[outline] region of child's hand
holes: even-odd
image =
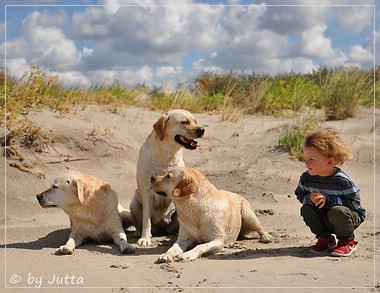
[[[319,192],[319,189],[318,191],[310,193],[310,200],[315,204],[313,205],[320,207],[318,208],[323,208],[325,206],[326,200],[326,196],[323,194]]]

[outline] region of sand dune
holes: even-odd
[[[90,287],[100,292],[149,292],[164,291],[187,292],[213,292],[233,287],[235,292],[252,291],[252,288],[271,288],[271,292],[292,292],[296,289],[321,288],[326,292],[355,288],[356,292],[378,292],[380,275],[374,263],[379,260],[379,254],[374,252],[375,239],[379,242],[379,216],[375,219],[375,196],[373,111],[361,110],[357,118],[329,122],[325,124],[339,128],[353,145],[355,151],[354,158],[342,166],[361,188],[363,205],[368,211],[367,219],[355,233],[359,243],[357,252],[348,258],[310,255],[306,248],[316,241],[299,214],[300,205],[293,194],[304,165],[300,162],[291,160],[288,153],[276,147],[281,129],[288,123],[293,123],[293,118],[277,118],[258,115],[242,117],[237,123],[221,121],[217,115],[195,114],[198,122],[206,128],[205,137],[199,140],[202,149],[192,151],[184,150],[185,164],[200,169],[217,188],[238,192],[247,198],[258,215],[264,227],[274,238],[273,243],[267,244],[260,243],[257,238],[240,240],[233,246],[220,253],[190,262],[176,262],[168,264],[154,264],[158,256],[169,248],[175,237],[162,236],[153,238],[154,246],[147,248],[139,248],[129,232],[129,240],[136,248],[136,253],[131,255],[121,255],[113,243],[88,243],[76,249],[72,256],[54,256],[54,250],[65,242],[69,233],[69,219],[63,211],[58,209],[42,209],[35,198],[36,194],[46,189],[54,177],[69,169],[77,169],[108,181],[117,192],[122,205],[128,207],[136,186],[135,173],[138,150],[161,113],[132,107],[122,108],[118,114],[109,113],[104,107],[90,106],[83,110],[73,112],[64,117],[48,110],[33,110],[27,117],[43,130],[49,147],[40,152],[19,148],[19,152],[6,161],[1,156],[2,173],[6,186],[6,195],[1,208],[5,213],[1,223],[1,247],[5,257],[5,275],[0,286],[33,288],[58,287],[72,287],[83,291]],[[379,142],[376,146],[377,167],[379,167]]]

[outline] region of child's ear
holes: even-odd
[[[330,156],[328,159],[328,165],[332,165],[333,166],[337,165],[337,162],[335,158]]]

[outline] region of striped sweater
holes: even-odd
[[[324,208],[328,209],[336,205],[343,205],[358,213],[362,223],[366,216],[366,210],[361,206],[360,193],[360,188],[352,180],[348,175],[339,168],[336,168],[336,171],[334,175],[325,177],[319,176],[311,176],[307,169],[301,176],[298,185],[295,191],[297,198],[303,205],[307,204],[314,205],[310,199],[310,193],[318,190],[322,193],[326,195],[326,202]]]

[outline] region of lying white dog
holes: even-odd
[[[223,190],[219,190],[207,180],[203,174],[195,169],[183,167],[170,171],[167,175],[152,177],[152,189],[164,198],[170,198],[174,201],[180,224],[178,239],[170,249],[159,257],[158,262],[170,262],[176,257],[183,260],[193,260],[205,254],[210,254],[220,251],[224,246],[234,244],[239,235],[244,236],[249,234],[254,231],[258,232],[261,237],[260,240],[265,243],[271,242],[272,238],[268,233],[264,231],[258,219],[245,198],[237,194]],[[187,249],[196,245],[192,250]]]
[[[114,243],[119,246],[121,253],[125,254],[135,252],[134,247],[128,243],[126,235],[122,225],[122,219],[118,212],[118,197],[115,191],[105,182],[92,176],[84,174],[78,171],[71,171],[61,176],[56,178],[49,189],[36,196],[41,206],[45,208],[52,207],[58,207],[63,209],[69,216],[71,223],[71,232],[68,240],[66,244],[61,246],[56,250],[55,254],[60,255],[73,253],[74,249],[83,243],[86,238],[98,242],[108,241],[113,239]]]

